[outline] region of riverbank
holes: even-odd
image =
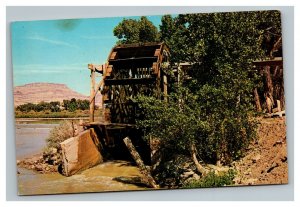
[[[33,111],[27,112],[15,111],[15,117],[18,118],[28,118],[32,119],[37,118],[76,118],[76,119],[85,117],[89,117],[89,110],[76,110],[72,112],[67,110],[63,110],[58,112],[44,111],[37,112]],[[97,109],[99,110],[95,110],[95,114],[102,114],[102,109]]]
[[[64,119],[46,120],[48,123],[39,123],[44,120],[23,120],[17,119],[18,124],[16,124],[16,142],[17,164],[18,194],[23,195],[57,194],[62,193],[76,193],[93,192],[116,191],[139,190],[144,190],[149,188],[135,184],[131,184],[119,182],[117,178],[122,177],[123,180],[137,180],[142,177],[138,168],[128,161],[119,161],[121,160],[108,161],[70,177],[63,176],[59,172],[58,165],[47,163],[43,154],[43,150],[46,145],[46,140],[49,135],[50,130],[56,126]]]
[[[38,153],[33,155],[31,150],[31,155],[18,161],[18,169],[19,191],[21,195],[62,193],[89,192],[118,191],[127,190],[140,190],[149,189],[135,184],[131,184],[119,182],[123,180],[127,181],[138,180],[142,177],[138,169],[134,164],[127,161],[108,161],[70,177],[65,177],[58,173],[59,170],[57,165],[50,165],[46,163],[42,153]],[[234,186],[241,185],[283,184],[288,182],[288,166],[285,117],[280,118],[259,118],[258,138],[250,144],[244,157],[232,163],[228,166],[216,166],[208,165],[209,169],[214,171],[216,174],[231,169],[235,171]],[[51,131],[50,125],[36,124],[20,124],[22,132],[26,132],[23,138],[29,142],[32,150],[38,142],[28,139],[34,134],[45,137],[39,137],[38,140],[45,140],[47,133],[41,134],[41,128]],[[201,178],[196,172],[195,167],[185,161],[182,165],[178,164],[177,167],[184,171],[181,177],[184,180],[200,180]],[[32,179],[35,186],[35,178],[44,182],[40,190],[37,185],[35,190],[29,189],[32,184],[27,181]],[[47,186],[55,182],[53,189],[47,191]],[[71,190],[66,189],[63,185],[68,185]],[[102,181],[107,183],[107,185],[100,185]],[[85,180],[80,184],[79,179]],[[114,187],[108,186],[109,182]],[[30,131],[26,131],[29,126]]]

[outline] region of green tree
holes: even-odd
[[[51,112],[59,112],[60,110],[60,102],[58,101],[52,101],[51,103],[50,101]]]
[[[81,110],[85,110],[89,109],[89,100],[77,100],[77,108]]]
[[[180,87],[175,90],[174,94],[170,95],[168,103],[141,96],[137,101],[142,110],[142,116],[137,120],[138,126],[144,130],[147,136],[157,138],[168,148],[172,149],[169,158],[173,152],[184,152],[192,154],[191,143],[195,145],[198,152],[198,158],[214,163],[220,161],[226,164],[240,157],[251,140],[256,137],[256,123],[253,118],[254,114],[253,99],[252,95],[254,86],[258,77],[253,72],[252,60],[269,57],[270,46],[281,37],[280,22],[280,13],[276,11],[263,11],[261,12],[242,12],[224,13],[190,14],[180,15],[171,19],[170,15],[162,17],[161,34],[161,39],[168,43],[171,51],[171,58],[172,64],[186,61],[192,63],[192,67],[187,73],[192,79],[188,81],[183,81]]]
[[[16,110],[23,112],[30,112],[31,110],[35,110],[36,106],[35,104],[31,103],[25,103],[27,104],[23,104],[16,107]]]
[[[113,31],[114,35],[119,39],[119,43],[124,44],[139,43],[154,42],[158,41],[159,34],[157,28],[144,16],[142,16],[140,20],[130,19],[125,19],[116,26]]]
[[[63,100],[63,106],[65,110],[68,110],[69,109],[70,101],[71,100]]]
[[[69,111],[72,112],[76,111],[78,109],[77,102],[75,98],[72,98],[70,101],[68,108]]]

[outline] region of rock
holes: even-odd
[[[200,179],[200,176],[199,175],[195,173],[194,175],[193,173],[193,179],[198,180]]]
[[[184,172],[182,175],[183,178],[186,178],[193,177],[195,173],[192,171],[187,171],[189,172]]]
[[[43,166],[41,165],[37,165],[33,167],[35,168],[34,169],[38,171],[43,171]]]
[[[259,160],[260,160],[261,156],[262,155],[258,154],[256,156],[252,158],[252,162],[255,163]]]
[[[57,156],[54,156],[50,159],[54,161],[58,160],[58,157]]]
[[[17,160],[17,165],[18,165],[22,162],[20,160]]]
[[[56,154],[58,150],[56,149],[58,148],[52,148],[50,149],[52,154]]]
[[[285,156],[279,159],[283,162],[286,162],[287,161],[287,157]]]
[[[250,178],[252,179],[248,179],[244,182],[248,184],[246,185],[254,185],[255,183],[258,179],[256,179]]]

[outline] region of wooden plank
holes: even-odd
[[[153,60],[157,60],[157,57],[153,56],[149,56],[151,57],[135,57],[120,59],[111,60],[109,61],[110,63],[119,62],[133,62],[138,61]]]
[[[114,47],[115,49],[130,48],[134,48],[138,47],[136,48],[145,47],[154,47],[152,46],[158,47],[159,45],[159,47],[163,44],[161,43],[131,43],[133,44],[128,44],[118,45]]]
[[[90,129],[83,132],[77,136],[68,139],[61,143],[60,144],[62,149],[63,161],[66,176],[70,176],[103,162],[103,158],[101,154],[98,149],[102,149],[101,144],[98,139],[94,129]]]
[[[277,108],[278,112],[281,112],[282,108],[281,110],[281,105],[280,100],[277,100]]]
[[[115,51],[113,52],[112,52],[109,59],[112,60],[114,60],[116,58],[117,54],[117,52]]]
[[[283,65],[283,61],[282,57],[277,57],[271,60],[265,60],[257,61],[253,61],[253,64],[257,66],[281,66]]]
[[[128,85],[141,84],[145,85],[143,84],[150,84],[155,82],[156,78],[152,77],[154,78],[133,78],[117,79],[105,79],[105,85],[109,86],[112,85]]]

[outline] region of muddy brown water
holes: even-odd
[[[40,174],[40,173],[22,168],[18,168],[18,191],[19,195],[57,194],[64,193],[98,192],[112,191],[145,190],[147,188],[132,184],[126,184],[113,180],[113,178],[121,176],[128,177],[141,176],[141,175],[137,167],[132,165],[130,162],[121,160],[115,160],[103,163],[70,177],[66,177],[58,173],[48,174]],[[51,129],[57,125],[57,123],[53,124],[40,124],[38,123],[34,124],[30,122],[30,124],[26,123],[16,123],[16,151],[17,159],[21,159],[41,153],[46,143],[45,141],[48,136]]]

